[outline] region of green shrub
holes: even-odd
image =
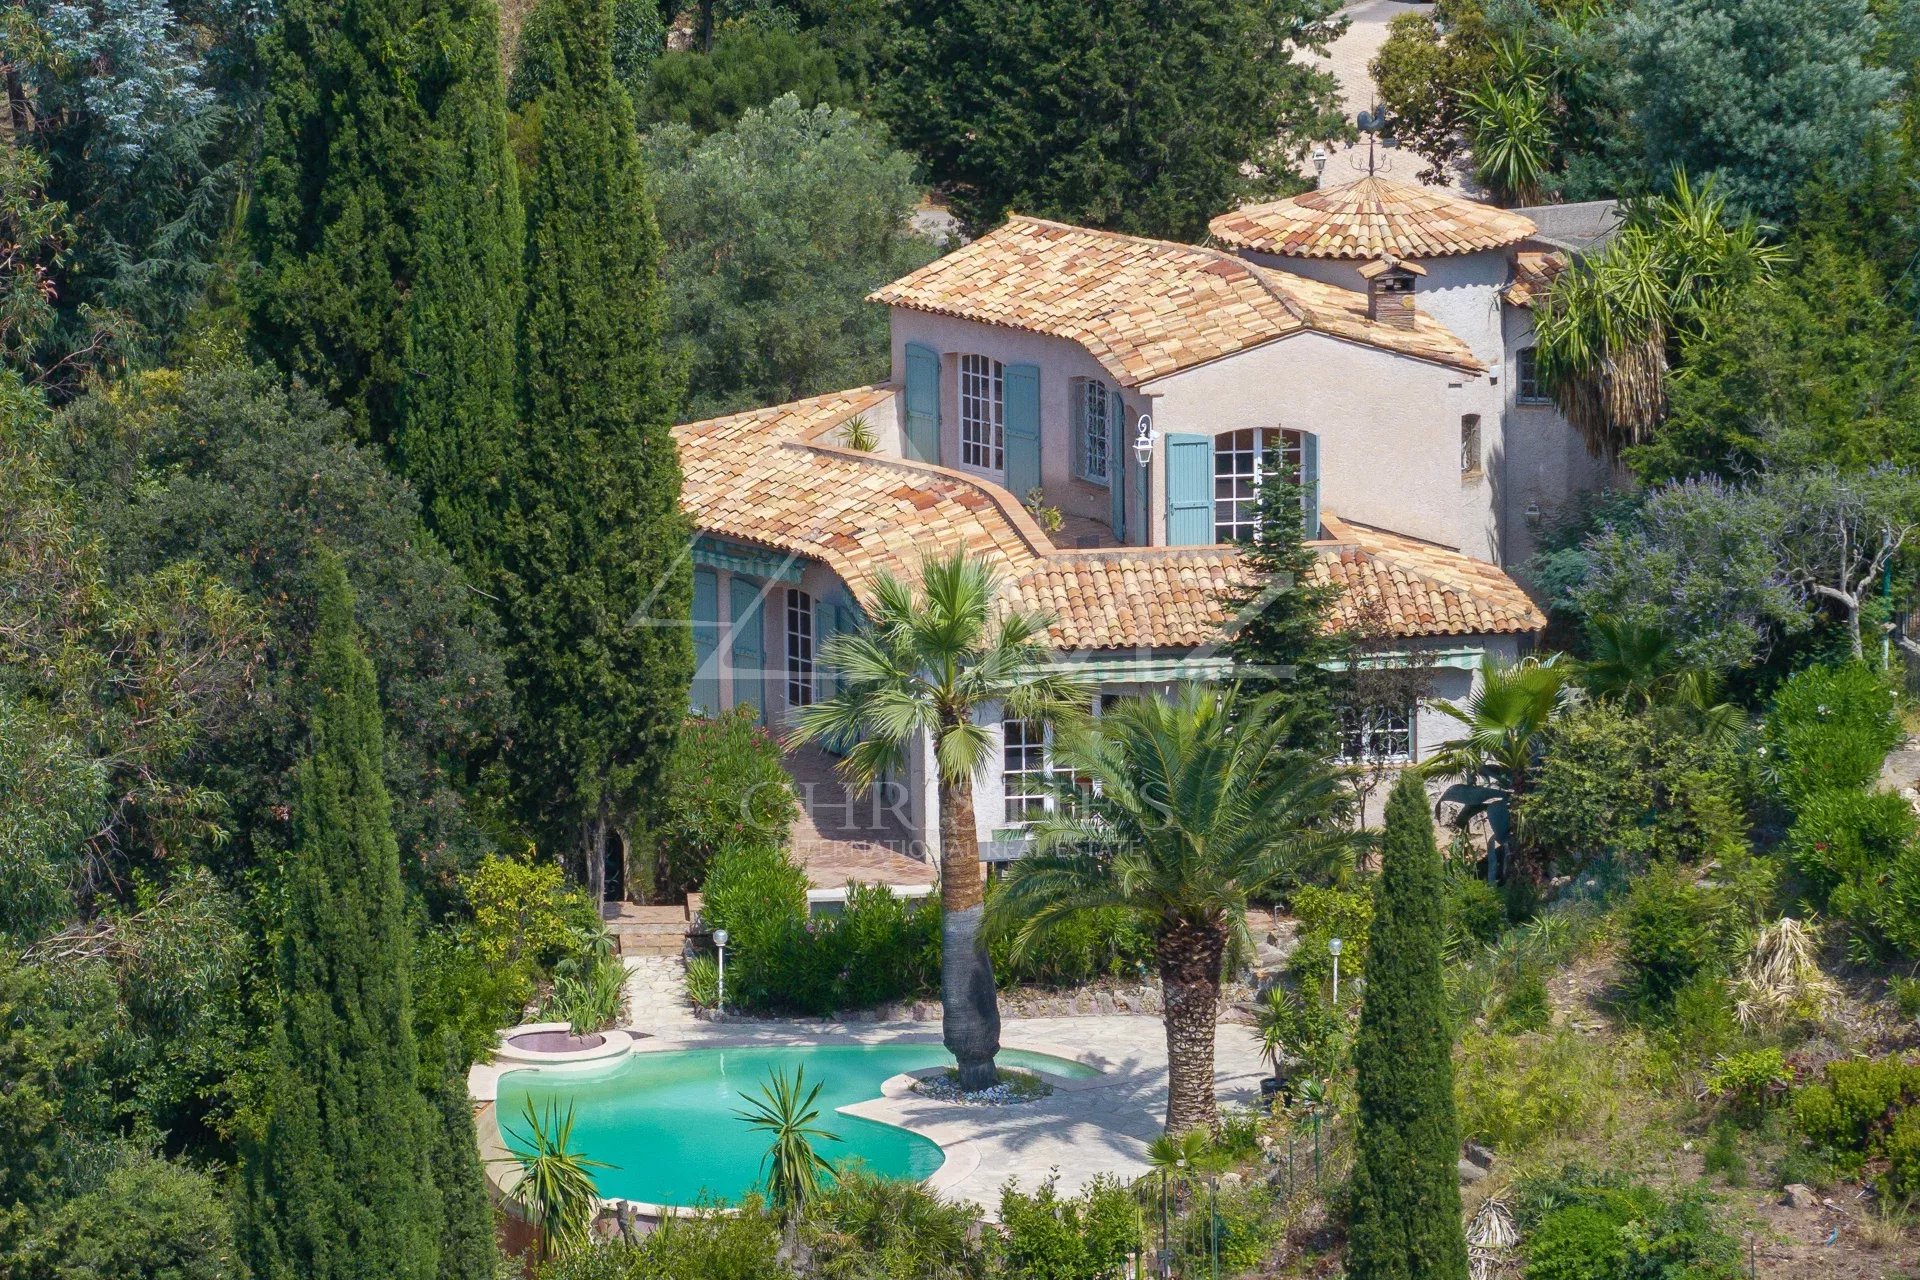
[[[1628,993],[1641,1006],[1655,1012],[1670,1009],[1679,991],[1717,960],[1719,949],[1716,905],[1710,892],[1696,884],[1692,876],[1671,864],[1660,864],[1636,880],[1624,906],[1622,923]]]
[[[1576,1204],[1548,1213],[1525,1239],[1526,1280],[1612,1280],[1621,1274],[1627,1253],[1622,1237],[1623,1223],[1602,1209],[1586,1204]]]
[[[665,1219],[658,1228],[635,1243],[606,1242],[575,1249],[538,1269],[539,1280],[720,1280],[784,1280],[794,1274],[781,1259],[780,1222],[755,1198],[749,1198],[737,1214],[712,1211]]]
[[[1869,1154],[1898,1112],[1920,1102],[1920,1063],[1908,1063],[1892,1058],[1843,1060],[1829,1064],[1824,1081],[1805,1086],[1794,1094],[1793,1111],[1795,1129],[1817,1146],[1841,1153]]]
[[[1734,1118],[1750,1124],[1758,1121],[1764,1113],[1787,1096],[1793,1077],[1780,1049],[1771,1048],[1723,1055],[1707,1075],[1706,1085],[1709,1098],[1724,1099]]]
[[[1154,958],[1154,937],[1135,913],[1116,908],[1103,908],[1074,914],[1062,920],[1023,950],[1016,950],[1012,938],[1001,934],[990,939],[989,949],[997,977],[1003,985],[1031,984],[1055,987],[1077,985],[1102,977],[1129,978],[1141,976],[1150,971]]]
[[[1776,692],[1765,721],[1765,747],[1773,776],[1785,797],[1797,808],[1805,797],[1824,790],[1865,788],[1876,782],[1887,754],[1900,741],[1901,733],[1895,691],[1883,676],[1861,662],[1836,667],[1814,666],[1797,673]]]
[[[821,1280],[886,1280],[910,1276],[920,1280],[957,1280],[982,1274],[981,1246],[974,1239],[975,1212],[970,1204],[947,1201],[910,1179],[880,1178],[856,1167],[842,1172],[823,1195],[810,1204],[801,1230],[811,1253],[810,1274]]]
[[[710,866],[701,911],[702,922],[709,928],[729,931],[729,1001],[743,1007],[777,1007],[782,950],[807,924],[807,881],[804,871],[778,846],[749,843],[724,849]]]
[[[717,1007],[719,994],[719,971],[716,957],[703,955],[689,958],[685,967],[685,987],[689,1003],[698,1009],[709,1010]]]
[[[1138,1207],[1131,1193],[1112,1178],[1098,1178],[1081,1198],[1060,1196],[1051,1177],[1027,1195],[1010,1182],[1001,1192],[998,1265],[993,1272],[1033,1280],[1066,1280],[1118,1274],[1128,1254],[1141,1248]]]
[[[1911,1020],[1920,1019],[1920,978],[1895,976],[1888,980],[1888,993],[1901,1017]]]
[[[1309,885],[1293,890],[1287,907],[1300,924],[1296,948],[1288,962],[1290,972],[1302,988],[1317,988],[1330,985],[1332,969],[1329,941],[1337,936],[1344,942],[1340,963],[1343,978],[1358,978],[1364,974],[1366,946],[1374,911],[1371,885],[1358,889],[1340,889]]]
[[[1849,882],[1878,877],[1911,845],[1920,826],[1908,801],[1897,793],[1846,789],[1826,789],[1802,797],[1785,845],[1797,868],[1824,891]]]
[[[625,1006],[625,968],[617,958],[606,956],[571,964],[556,973],[553,987],[540,1013],[544,1020],[565,1021],[576,1036],[609,1029],[619,1021]]]
[[[812,35],[743,24],[729,26],[715,37],[711,53],[694,50],[664,52],[655,63],[649,83],[636,105],[642,127],[663,122],[685,123],[702,135],[726,128],[750,109],[765,107],[786,92],[796,93],[802,106],[853,106],[851,89],[840,79],[834,58]]]
[[[1719,1174],[1731,1187],[1744,1187],[1748,1181],[1748,1165],[1739,1143],[1739,1129],[1732,1123],[1724,1121],[1714,1125],[1710,1132],[1710,1140],[1703,1153],[1703,1168],[1708,1175]]]
[[[1551,1024],[1551,1002],[1543,974],[1536,966],[1521,965],[1497,1006],[1493,1021],[1500,1029],[1511,1032],[1542,1031]]]
[[[1908,1201],[1920,1196],[1920,1105],[1912,1105],[1895,1119],[1884,1144],[1884,1153],[1888,1163],[1883,1189],[1895,1202]]]
[[[1505,903],[1497,889],[1477,877],[1454,875],[1447,878],[1447,904],[1446,915],[1449,941],[1454,948],[1470,944],[1490,944],[1497,940],[1506,923]]]
[[[723,848],[743,844],[784,848],[799,808],[778,742],[743,708],[712,718],[690,717],[683,724],[662,783],[661,819],[652,840],[659,853],[662,891],[676,896],[697,888],[706,879],[711,862]]]
[[[1541,1140],[1573,1131],[1590,1116],[1603,1096],[1608,1059],[1593,1053],[1577,1034],[1564,1030],[1514,1036],[1469,1031],[1461,1040],[1454,1080],[1461,1136],[1478,1139],[1506,1153],[1522,1150]]]

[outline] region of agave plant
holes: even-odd
[[[1819,967],[1820,932],[1817,924],[1784,916],[1761,928],[1754,937],[1734,984],[1734,1012],[1741,1025],[1750,1031],[1775,1029],[1802,1018],[1815,1016],[1832,1001],[1838,989]]]
[[[752,1127],[769,1133],[772,1139],[763,1161],[772,1206],[790,1221],[797,1219],[807,1204],[821,1193],[821,1173],[833,1174],[833,1166],[814,1149],[816,1141],[839,1141],[838,1136],[818,1126],[819,1109],[816,1104],[822,1085],[806,1090],[803,1066],[790,1077],[783,1068],[770,1073],[757,1098],[743,1093],[739,1096],[749,1105],[734,1114]]]
[[[526,1132],[507,1132],[523,1150],[511,1157],[523,1175],[511,1195],[525,1210],[538,1235],[538,1255],[542,1260],[570,1253],[587,1242],[599,1196],[590,1170],[615,1167],[571,1151],[572,1107],[562,1112],[550,1103],[543,1118],[527,1098],[522,1118]]]

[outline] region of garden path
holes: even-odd
[[[695,1012],[687,999],[684,961],[680,956],[626,956],[628,1014],[626,1026],[635,1031],[652,1035],[678,1035],[685,1028],[697,1025]]]

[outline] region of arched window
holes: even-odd
[[[1276,452],[1289,483],[1300,484],[1303,451],[1302,432],[1262,427],[1221,434],[1214,440],[1214,540],[1222,543],[1252,539],[1258,528],[1256,501],[1259,487]]]

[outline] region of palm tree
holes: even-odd
[[[960,1087],[975,1092],[995,1085],[1000,1026],[992,967],[980,930],[984,899],[972,785],[994,755],[994,738],[977,717],[996,705],[1010,718],[1063,726],[1084,716],[1093,691],[1077,678],[1051,667],[1044,637],[1049,620],[1038,614],[997,608],[998,580],[985,561],[957,554],[923,562],[919,590],[888,574],[875,579],[870,623],[861,630],[835,636],[822,647],[822,664],[843,682],[839,693],[800,712],[790,742],[822,741],[847,748],[840,770],[857,786],[869,787],[887,772],[904,766],[910,749],[929,736],[939,788],[943,1040],[958,1063]]]
[[[790,1079],[783,1067],[769,1074],[758,1098],[740,1094],[749,1107],[734,1114],[752,1126],[773,1135],[762,1166],[767,1175],[769,1195],[774,1208],[792,1223],[821,1191],[820,1174],[833,1174],[833,1166],[815,1150],[815,1141],[838,1141],[839,1137],[817,1126],[819,1110],[815,1103],[823,1085],[816,1083],[805,1095],[804,1068],[798,1068]]]
[[[508,1133],[524,1150],[510,1157],[519,1167],[522,1176],[512,1195],[527,1213],[538,1234],[538,1254],[541,1259],[567,1254],[587,1241],[599,1196],[590,1169],[615,1167],[571,1151],[570,1138],[574,1117],[570,1105],[563,1114],[550,1102],[543,1121],[528,1098],[523,1113],[526,1133]]]
[[[1061,794],[1074,800],[1035,827],[1035,852],[1013,863],[992,907],[994,929],[1010,934],[1018,950],[1075,914],[1115,906],[1135,912],[1155,933],[1169,1060],[1167,1134],[1219,1129],[1213,1079],[1215,1025],[1225,954],[1231,937],[1244,938],[1248,899],[1295,876],[1334,864],[1353,849],[1351,833],[1311,828],[1309,815],[1322,814],[1341,783],[1328,765],[1287,748],[1288,718],[1277,714],[1272,697],[1254,700],[1196,683],[1167,699],[1131,699],[1064,736],[1057,757],[1080,785]]]
[[[1463,702],[1436,700],[1433,705],[1465,726],[1465,735],[1448,740],[1420,767],[1429,776],[1460,776],[1463,781],[1446,789],[1439,802],[1461,805],[1458,821],[1463,824],[1482,813],[1487,814],[1494,838],[1489,853],[1489,878],[1504,874],[1498,866],[1512,847],[1512,816],[1531,779],[1547,728],[1572,704],[1569,670],[1553,655],[1545,659],[1528,658],[1508,665],[1490,657],[1483,663],[1479,685]]]

